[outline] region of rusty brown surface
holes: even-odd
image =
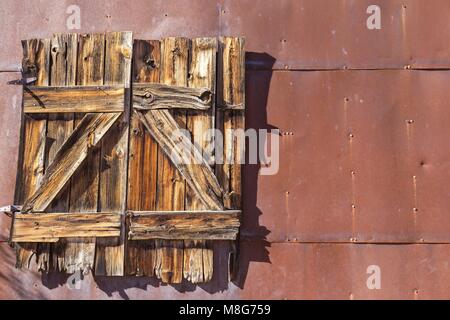
[[[270,231],[267,238],[271,241],[336,242],[380,242],[450,242],[450,226],[446,210],[448,199],[449,159],[450,151],[445,146],[450,133],[448,124],[450,117],[447,102],[450,98],[446,85],[450,80],[450,71],[374,70],[368,71],[248,72],[248,126],[256,128],[275,127],[294,134],[280,136],[280,172],[276,175],[259,177],[255,186],[254,177],[246,180],[247,199],[243,230],[244,235],[255,233],[262,235],[265,229],[255,230],[255,217],[262,212],[258,222]],[[266,109],[264,109],[266,97],[258,90],[270,81]],[[252,165],[248,165],[246,175],[253,175]],[[252,200],[257,198],[256,207]]]
[[[237,298],[293,299],[298,298],[352,299],[395,298],[404,299],[449,298],[450,227],[449,208],[450,151],[447,147],[450,130],[449,90],[450,70],[421,71],[403,70],[409,65],[413,68],[450,68],[449,19],[450,3],[444,0],[377,0],[382,10],[382,30],[370,31],[366,28],[366,8],[372,1],[285,0],[153,1],[76,0],[81,10],[81,29],[75,32],[92,32],[132,30],[136,38],[157,39],[166,36],[198,36],[243,35],[247,39],[247,126],[253,128],[278,128],[286,134],[280,136],[280,171],[274,176],[258,176],[259,165],[244,165],[244,217],[238,282],[228,284],[226,280],[226,255],[229,249],[225,243],[219,243],[215,259],[217,271],[211,283],[197,286],[185,283],[175,286],[161,285],[150,278],[130,278],[118,279],[85,277],[79,289],[69,289],[65,275],[42,275],[14,269],[14,252],[6,243],[10,221],[5,215],[0,215],[0,298],[61,299],[165,299],[191,298],[200,299]],[[21,55],[20,39],[49,37],[52,32],[66,32],[66,8],[73,2],[50,0],[39,1],[4,0],[0,9],[3,27],[0,37],[0,105],[2,125],[0,132],[0,205],[11,204],[16,174],[20,120],[21,87],[5,84],[20,77],[19,70]],[[369,290],[366,285],[369,265],[379,265],[382,272],[381,290]],[[399,69],[395,70],[295,71],[291,69],[344,69]],[[272,68],[289,70],[270,72]]]
[[[0,128],[0,189],[0,206],[12,204],[14,196],[14,188],[16,176],[18,152],[20,129],[22,90],[21,86],[7,85],[7,82],[21,78],[20,73],[8,73],[0,72],[0,123],[2,124]],[[11,219],[4,214],[0,212],[0,242],[8,240],[9,234],[9,228]]]
[[[183,36],[188,37],[230,35],[244,35],[247,39],[248,52],[266,53],[277,60],[272,66],[277,69],[340,69],[345,67],[351,69],[403,68],[409,65],[413,68],[450,68],[450,48],[446,45],[450,39],[450,30],[447,25],[450,3],[445,0],[380,0],[375,3],[381,7],[381,30],[367,30],[366,23],[368,16],[365,9],[374,2],[367,0],[352,1],[306,0],[219,0],[215,1],[201,0],[157,1],[135,0],[132,5],[126,0],[79,0],[74,3],[81,8],[81,28],[74,32],[96,32],[126,30],[132,30],[137,39],[158,39],[165,36]],[[4,0],[0,9],[3,29],[0,38],[0,70],[18,70],[20,64],[17,57],[21,55],[20,40],[27,38],[43,38],[54,32],[67,32],[66,20],[69,15],[66,11],[71,2],[51,0],[29,2],[25,0]],[[261,60],[249,54],[248,67],[263,69],[272,68],[271,60]]]
[[[67,278],[63,276],[41,277],[26,271],[19,271],[12,268],[14,258],[5,244],[0,244],[0,249],[4,258],[0,262],[2,273],[0,277],[0,298],[7,299],[187,299],[349,299],[427,299],[431,298],[450,299],[448,265],[450,261],[450,253],[447,245],[381,245],[359,244],[280,244],[276,243],[267,248],[271,261],[250,262],[245,278],[246,285],[242,288],[232,283],[228,284],[213,278],[212,283],[195,287],[186,283],[174,286],[161,286],[148,278],[128,277],[117,279],[93,279],[91,275],[85,276],[79,289],[69,289],[66,284]],[[248,263],[248,259],[260,259],[264,244],[257,242],[243,242],[241,246],[241,264]],[[381,290],[369,290],[366,285],[368,275],[367,268],[372,265],[378,265],[382,272]]]

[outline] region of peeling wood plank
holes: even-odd
[[[69,34],[57,33],[51,37],[51,74],[50,85],[55,86],[75,85],[76,79],[77,53],[78,45],[78,35],[73,33]],[[68,113],[64,114],[48,114],[46,145],[46,169],[53,161],[57,152],[73,131],[74,127],[74,117],[73,113]],[[65,257],[64,253],[65,243],[65,239],[51,245],[45,244],[39,244],[40,249],[46,245],[46,251],[49,252],[49,270],[65,270],[64,263]],[[59,195],[55,198],[49,206],[46,212],[66,212],[69,208],[70,182],[63,187]],[[49,87],[39,87],[43,89]],[[31,87],[32,90],[37,87]]]
[[[42,184],[29,200],[23,206],[22,212],[43,212],[67,182],[75,171],[86,158],[90,148],[94,147],[102,138],[108,130],[119,117],[121,113],[109,113],[97,114],[87,113],[70,136],[61,147],[55,156],[54,160],[49,166],[44,177]]]
[[[97,212],[98,204],[99,173],[100,153],[100,147],[96,147],[91,149],[85,161],[80,166],[71,179],[70,190],[70,212],[94,213]],[[83,34],[79,36],[76,75],[76,85],[103,85],[104,70],[105,34]],[[79,270],[85,272],[93,268],[95,255],[95,238],[68,238],[66,242],[64,253],[65,258],[64,263],[64,267],[68,273],[73,273]],[[79,124],[85,114],[77,113],[74,118],[75,125]]]
[[[217,42],[217,38],[197,38],[191,40],[191,47],[188,86],[192,88],[207,88],[215,94]],[[186,240],[184,243],[184,266],[183,270],[184,278],[193,283],[198,283],[210,281],[213,274],[213,254],[212,245],[207,245],[205,240],[196,240],[192,241]],[[209,165],[213,167],[214,161],[214,155],[211,146],[214,145],[214,136],[208,131],[215,128],[215,106],[214,99],[211,99],[210,104],[211,108],[203,112],[189,112],[187,118],[187,127],[190,133],[194,143],[202,153]],[[186,210],[198,210],[211,209],[211,207],[205,205],[195,193],[192,188],[188,188],[186,195]]]
[[[29,86],[24,87],[24,93],[23,100],[25,113],[70,113],[81,112],[85,113],[90,112],[124,112],[124,88],[119,86],[52,86],[47,87]]]
[[[224,152],[223,157],[224,163],[217,169],[217,175],[226,193],[224,200],[225,207],[228,209],[242,209],[242,197],[241,164],[244,162],[242,158],[246,154],[239,148],[246,145],[243,136],[234,136],[231,130],[245,130],[245,110],[230,110],[219,111],[220,118],[219,122],[224,134],[223,146]],[[221,106],[234,106],[245,105],[245,41],[243,38],[231,37],[221,37],[219,40],[219,67],[218,104]],[[232,279],[236,277],[238,267],[237,265],[238,245],[231,243],[230,269],[229,272]]]
[[[128,235],[131,240],[163,239],[216,240],[235,240],[240,225],[239,220],[240,211],[236,210],[228,211],[181,211],[151,212],[129,212],[130,226],[130,230]],[[193,244],[189,243],[190,247]]]
[[[129,144],[128,183],[127,206],[128,210],[155,210],[156,206],[156,192],[157,156],[158,148],[157,144],[146,129],[136,114],[132,113],[131,118]],[[160,76],[160,42],[156,40],[134,40],[133,47],[133,81],[135,81],[132,88],[138,83],[151,83],[159,82]],[[143,241],[137,241],[127,240],[126,244],[125,261],[125,272],[127,275],[150,276],[154,276],[156,257],[155,240]],[[129,226],[127,226],[127,233],[129,230]]]
[[[164,152],[159,149],[158,154],[158,171],[156,209],[167,210],[183,210],[185,198],[185,182],[179,172],[171,162]],[[189,40],[185,38],[176,38],[172,37],[163,39],[161,43],[161,72],[160,83],[168,85],[187,86],[188,70]],[[181,283],[183,276],[182,272],[183,266],[183,241],[172,241],[156,240],[157,258],[155,272],[158,278],[167,283]],[[181,111],[175,110],[171,112],[181,128],[186,128],[186,111]],[[153,110],[152,112],[167,112],[169,111]]]
[[[15,214],[11,239],[12,242],[57,242],[59,238],[76,237],[104,237],[119,236],[121,225],[121,218],[119,213],[99,213],[95,214],[69,213],[46,213],[44,214]]]
[[[207,88],[193,88],[151,83],[133,83],[133,108],[140,110],[173,109],[206,110],[210,108],[212,97],[212,92]]]
[[[103,141],[101,149],[101,165],[100,178],[101,182],[99,190],[99,209],[102,211],[117,211],[124,212],[126,205],[128,148],[129,128],[129,92],[127,92],[125,111]],[[106,34],[105,63],[105,72],[104,79],[105,85],[122,85],[126,88],[130,88],[132,48],[133,44],[132,39],[132,32],[111,32]],[[96,260],[95,271],[96,275],[101,275],[120,276],[124,275],[124,231],[121,236],[117,238],[103,239],[97,239],[96,250],[97,255]]]
[[[38,115],[31,117],[23,114],[22,122],[17,179],[16,182],[15,199],[15,203],[21,205],[31,196],[40,185],[44,175],[45,155],[45,141],[47,116]],[[22,66],[24,79],[31,78],[36,78],[35,85],[45,86],[49,84],[50,44],[50,39],[34,39],[22,41],[23,53],[23,57]],[[22,243],[16,246],[16,266],[20,268],[25,267],[35,270],[42,267],[37,264],[39,255],[37,245],[33,243]],[[34,261],[31,259],[35,257]]]

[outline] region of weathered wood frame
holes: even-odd
[[[196,145],[187,137],[174,137],[174,133],[181,129],[187,129],[196,135],[218,123],[219,129],[244,128],[244,51],[242,38],[201,38],[190,40],[183,38],[166,38],[162,42],[137,40],[134,45],[133,86],[131,115],[127,110],[127,86],[130,74],[123,62],[131,59],[131,33],[109,33],[105,35],[82,35],[77,43],[77,35],[56,34],[51,41],[52,83],[45,82],[45,71],[49,69],[45,54],[49,49],[47,41],[24,42],[25,61],[33,67],[25,68],[24,79],[29,70],[38,70],[36,86],[24,86],[24,113],[39,119],[45,115],[47,124],[57,126],[63,123],[54,114],[74,122],[76,126],[59,138],[58,147],[48,158],[45,171],[23,199],[21,213],[15,213],[11,236],[11,242],[20,243],[18,266],[22,265],[36,248],[33,243],[37,242],[46,263],[40,262],[40,269],[47,269],[51,259],[49,242],[53,243],[53,265],[72,273],[75,267],[65,262],[58,252],[68,250],[72,238],[85,238],[83,249],[76,240],[70,250],[88,250],[87,260],[81,262],[82,268],[95,266],[96,275],[117,275],[130,274],[155,275],[164,282],[180,283],[183,277],[194,283],[210,281],[212,274],[212,240],[236,240],[240,226],[241,204],[240,159],[233,159],[232,163],[214,166],[210,160],[215,158],[211,153],[205,158],[202,153],[204,145]],[[95,215],[75,212],[59,213],[51,202],[58,197],[69,211],[65,187],[74,183],[72,176],[84,166],[100,156],[99,148],[101,152],[100,166],[94,165],[94,169],[117,167],[117,170],[99,171],[104,184],[98,184],[100,201],[96,203],[97,211],[115,211],[119,213],[96,212]],[[128,160],[109,156],[110,152],[128,150],[128,116],[131,116],[130,148],[128,194],[136,188],[134,182],[138,181],[139,189],[145,186],[146,177],[158,185],[145,201],[147,205],[142,206],[143,200],[129,196],[126,234],[120,217],[125,212],[123,184],[109,183],[127,177],[122,168]],[[224,135],[224,160],[229,152],[238,157],[240,153],[235,151],[240,142]],[[95,64],[84,64],[91,59],[101,66],[106,59],[104,82],[95,79]],[[135,152],[141,153],[144,158],[147,151],[151,152],[149,160],[155,167],[142,168],[142,162],[135,162]],[[216,86],[216,56],[218,52],[219,73],[218,108],[215,108]],[[237,246],[232,245],[230,264],[236,265]],[[73,47],[79,56],[78,69],[75,72]],[[150,259],[141,272],[142,255]],[[101,139],[111,128],[113,139]],[[75,112],[88,112],[80,119],[73,116]],[[67,238],[67,245],[61,246],[58,240]],[[138,142],[146,146],[149,150],[137,148]],[[109,188],[113,189],[114,199],[108,196]],[[128,240],[127,253],[124,249],[126,235]],[[31,131],[39,122],[33,121]],[[182,206],[177,197],[186,201]],[[101,225],[95,225],[95,216]],[[150,176],[140,177],[139,172]],[[115,61],[117,66],[109,70]],[[102,45],[107,47],[102,54]],[[95,51],[100,44],[100,51]]]

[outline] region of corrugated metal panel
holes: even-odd
[[[443,0],[430,0],[425,2],[421,0],[380,0],[375,2],[368,0],[333,1],[325,0],[300,0],[296,1],[284,0],[246,0],[242,1],[222,0],[221,32],[225,34],[244,34],[248,39],[248,51],[264,52],[276,58],[275,69],[324,69],[347,68],[352,69],[401,68],[410,65],[414,68],[438,68],[450,66],[450,50],[447,44],[450,39],[450,32],[448,26],[448,16],[450,9],[450,2]],[[366,12],[369,5],[377,4],[381,10],[381,30],[369,30],[365,24],[369,16]],[[270,64],[254,60],[250,54],[249,66],[257,68],[271,68]]]
[[[450,112],[446,106],[449,96],[446,85],[450,80],[450,71],[373,71],[248,72],[248,126],[256,128],[277,127],[283,132],[294,133],[280,136],[280,172],[273,176],[259,176],[257,186],[252,168],[244,172],[252,177],[246,180],[246,191],[252,195],[246,205],[244,233],[267,233],[264,228],[254,229],[258,222],[269,230],[268,239],[272,241],[328,241],[347,242],[353,238],[362,242],[450,242],[450,233],[447,212],[449,207],[447,183],[449,172],[448,164],[449,150],[444,147],[449,134],[448,124]],[[271,82],[267,98],[258,91]],[[258,195],[251,194],[257,188]]]
[[[450,3],[445,0],[430,0],[425,2],[420,0],[380,0],[375,3],[381,7],[382,30],[368,30],[366,26],[367,8],[374,1],[364,0],[339,1],[317,0],[226,0],[214,1],[200,0],[158,1],[136,0],[131,4],[123,0],[102,0],[96,1],[80,0],[76,2],[81,11],[81,28],[78,32],[97,32],[116,30],[132,30],[137,38],[149,39],[175,35],[187,37],[225,35],[245,35],[249,52],[266,53],[276,59],[275,68],[303,69],[368,68],[403,68],[409,64],[414,68],[450,68],[450,50],[447,45],[450,39],[450,31],[447,26]],[[0,70],[18,70],[19,65],[17,57],[21,56],[20,40],[25,38],[46,37],[53,32],[66,32],[67,7],[73,3],[69,1],[46,0],[29,2],[25,0],[4,0],[0,11],[0,15],[4,21],[0,44]],[[249,54],[248,66],[259,68],[272,68],[272,61],[255,59],[253,54]]]

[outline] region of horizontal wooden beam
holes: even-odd
[[[211,240],[234,240],[236,239],[240,224],[239,220],[241,212],[240,210],[226,210],[224,211],[149,211],[145,212],[141,211],[132,211],[128,212],[129,230],[128,238],[131,240],[168,239]]]
[[[121,224],[121,215],[118,213],[55,213],[33,214],[22,214],[16,213],[14,216],[11,238],[11,242],[57,242],[60,238],[75,237],[116,237],[120,236]]]
[[[73,113],[80,112],[84,113],[105,112],[122,112],[124,108],[125,90],[123,86],[69,86],[65,87],[55,86],[49,86],[45,87],[39,86],[25,86],[23,95],[24,113]]]
[[[212,93],[208,88],[195,88],[167,85],[155,83],[133,83],[133,108],[140,110],[171,109],[207,110],[211,107]]]

